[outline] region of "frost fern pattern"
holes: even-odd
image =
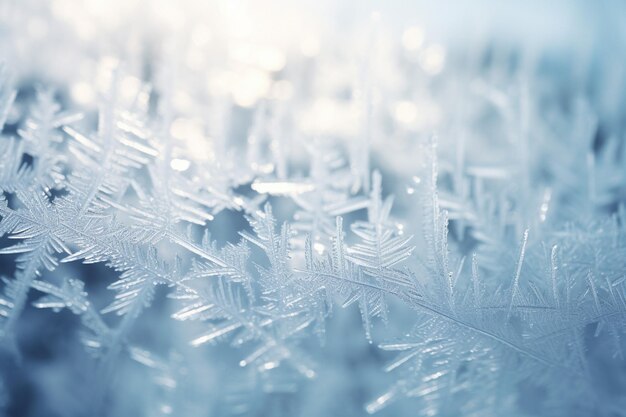
[[[175,68],[166,64],[142,83],[119,64],[110,68],[95,109],[69,105],[63,86],[38,88],[28,97],[3,66],[0,76],[0,250],[4,261],[0,301],[0,340],[4,364],[0,389],[14,395],[10,375],[30,375],[31,343],[47,343],[30,329],[41,319],[63,324],[52,350],[66,380],[63,390],[70,393],[64,415],[156,415],[197,416],[210,410],[215,415],[320,415],[329,409],[309,404],[317,390],[332,389],[341,377],[334,367],[359,368],[358,352],[387,362],[359,383],[359,408],[344,415],[489,416],[623,416],[626,409],[624,359],[626,324],[626,213],[624,202],[626,148],[618,136],[604,135],[603,116],[586,96],[561,100],[524,79],[528,73],[510,75],[508,90],[485,76],[465,93],[496,122],[476,117],[457,130],[402,139],[404,150],[380,139],[406,134],[386,127],[372,63],[365,63],[354,100],[361,110],[357,134],[348,139],[298,132],[288,106],[270,98],[251,108],[215,96],[206,123],[199,128],[210,140],[198,149],[179,137],[182,117],[176,108],[181,96],[174,86]],[[488,162],[475,152],[488,134],[478,121],[495,124],[511,137],[492,151],[505,163]],[[58,396],[60,390],[42,382],[46,397]],[[360,322],[358,336],[351,332],[355,318]]]

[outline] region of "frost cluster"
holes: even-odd
[[[304,416],[626,416],[626,122],[625,9],[619,2],[537,5],[515,2],[505,7],[480,0],[452,7],[453,2],[419,6],[392,1],[372,13],[367,2],[297,2],[124,0],[118,1],[0,1],[0,416]]]

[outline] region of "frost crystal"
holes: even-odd
[[[378,11],[361,4],[223,2],[55,1],[28,0],[0,3],[0,416],[361,416],[626,416],[626,162],[623,67],[625,14],[621,5],[554,4],[529,15],[527,5],[515,2],[497,8],[476,0],[463,5],[380,4]]]

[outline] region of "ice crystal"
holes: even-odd
[[[583,4],[542,6],[542,12],[564,22],[556,27],[527,16],[528,7],[514,2],[500,10],[475,0],[470,7],[397,6],[394,1],[365,17],[359,11],[369,6],[272,2],[268,5],[154,1],[86,2],[25,0],[0,5],[0,416],[199,416],[203,415],[342,416],[369,414],[401,416],[624,416],[626,408],[626,185],[623,102],[623,7],[609,2],[602,10]],[[466,18],[483,31],[447,21],[449,15]]]

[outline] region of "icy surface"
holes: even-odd
[[[306,416],[607,416],[626,416],[626,114],[626,8],[619,2],[512,2],[507,5],[478,1],[433,4],[401,2],[258,2],[25,0],[0,4],[0,416]]]

